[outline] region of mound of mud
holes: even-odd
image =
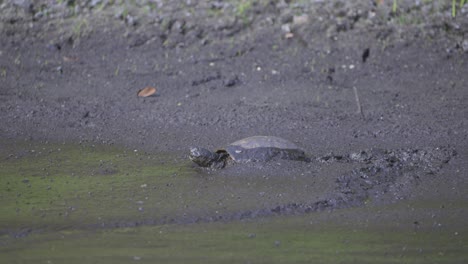
[[[344,155],[329,155],[317,158],[317,161],[330,163],[334,162],[349,163],[359,167],[336,178],[334,182],[334,188],[321,199],[309,202],[295,202],[277,205],[273,207],[256,209],[202,216],[191,215],[177,216],[168,216],[157,219],[139,221],[107,223],[107,227],[125,227],[130,226],[178,223],[182,224],[204,222],[211,222],[241,220],[278,215],[292,215],[303,214],[320,211],[361,206],[370,202],[378,204],[392,203],[410,196],[413,190],[423,181],[432,180],[428,177],[434,177],[451,159],[457,155],[453,147],[438,147],[434,148],[415,149],[409,148],[392,150],[376,149],[365,150]],[[244,166],[251,167],[241,172],[245,174],[247,170],[252,174],[252,168],[269,170],[268,165],[261,165],[255,164],[238,164],[234,166]],[[211,171],[211,169],[202,169],[206,171]]]

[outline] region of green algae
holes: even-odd
[[[0,229],[30,228],[34,229],[43,228],[54,228],[101,223],[115,219],[125,220],[139,214],[143,209],[143,204],[153,198],[161,200],[162,192],[151,192],[155,187],[170,185],[171,179],[177,176],[184,177],[184,169],[170,165],[165,165],[163,159],[134,152],[128,152],[115,148],[105,147],[62,145],[41,145],[21,147],[16,153],[9,154],[2,161],[2,165],[0,169],[0,196],[2,203],[0,210]]]
[[[2,202],[0,209],[0,232],[9,233],[20,230],[57,229],[72,227],[100,226],[104,227],[137,225],[144,223],[188,222],[215,217],[222,217],[247,211],[268,208],[281,204],[312,200],[307,195],[317,196],[318,191],[309,189],[315,179],[308,176],[292,180],[284,177],[231,177],[224,175],[202,173],[191,167],[192,163],[186,158],[179,159],[169,155],[142,153],[138,151],[121,149],[109,146],[42,144],[10,144],[1,151],[0,184],[0,198]]]
[[[267,218],[251,221],[224,223],[208,223],[185,225],[146,226],[131,228],[106,229],[95,231],[73,231],[51,232],[43,234],[33,234],[25,238],[18,239],[8,238],[7,246],[0,249],[3,259],[9,263],[90,263],[126,263],[136,261],[143,263],[272,263],[463,263],[468,258],[466,241],[468,237],[467,231],[457,233],[451,229],[440,229],[414,230],[410,228],[397,228],[390,223],[386,229],[354,224],[350,226],[328,221],[329,216],[335,218],[339,214],[323,212],[304,216]],[[350,214],[346,211],[343,216]]]

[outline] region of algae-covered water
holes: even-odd
[[[405,229],[396,230],[392,228],[386,230],[375,228],[356,227],[325,223],[323,219],[318,220],[313,216],[268,219],[252,222],[221,223],[182,225],[149,226],[130,228],[120,228],[104,230],[68,230],[35,234],[19,239],[7,238],[1,250],[2,258],[8,263],[127,263],[135,261],[145,263],[191,263],[222,263],[226,262],[237,263],[463,263],[467,259],[466,233],[455,234],[453,230],[423,230],[417,231]]]
[[[0,256],[3,263],[126,263],[130,262],[153,263],[165,262],[178,263],[196,262],[217,263],[221,262],[244,263],[460,263],[468,261],[468,229],[462,221],[467,209],[465,201],[403,201],[394,205],[353,208],[298,215],[252,218],[234,221],[215,217],[236,214],[297,197],[290,195],[286,198],[275,195],[270,197],[264,193],[280,193],[289,188],[281,178],[270,178],[266,185],[262,177],[217,177],[192,168],[189,162],[170,155],[154,154],[106,146],[15,142],[2,144],[0,165]],[[302,195],[301,186],[297,194]]]

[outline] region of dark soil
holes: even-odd
[[[468,159],[468,10],[466,6],[452,19],[449,4],[434,3],[401,3],[396,14],[391,11],[391,0],[379,5],[368,1],[219,1],[157,1],[151,5],[103,4],[107,1],[84,1],[72,6],[70,1],[49,6],[46,1],[0,1],[0,135],[3,140],[95,143],[120,145],[149,152],[175,155],[181,164],[187,160],[189,147],[194,145],[215,149],[241,138],[256,135],[272,135],[289,139],[302,147],[315,160],[310,163],[287,161],[258,164],[236,165],[217,171],[192,167],[197,173],[222,177],[255,175],[292,177],[314,172],[316,177],[333,177],[329,196],[316,201],[280,204],[253,212],[248,211],[226,217],[239,218],[274,214],[307,212],[320,209],[363,205],[370,199],[387,203],[406,198],[432,196],[466,198]],[[147,86],[157,87],[156,95],[144,98],[136,96],[138,91]]]

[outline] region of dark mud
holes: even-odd
[[[326,193],[324,199],[311,202],[296,202],[278,205],[271,208],[266,208],[240,211],[227,214],[218,213],[214,215],[200,217],[166,218],[162,220],[154,220],[142,222],[134,222],[117,226],[137,226],[143,224],[193,223],[240,220],[277,215],[294,215],[334,209],[362,206],[368,203],[379,204],[383,205],[410,197],[415,188],[421,181],[431,180],[427,177],[434,177],[442,167],[455,157],[456,153],[452,147],[443,147],[428,149],[403,149],[391,150],[375,149],[365,150],[345,155],[329,155],[316,158],[317,162],[324,162],[359,163],[358,167],[337,177],[333,188]],[[271,168],[262,167],[263,173]]]
[[[452,19],[449,5],[435,2],[402,3],[397,13],[392,12],[389,3],[378,5],[365,1],[297,1],[159,1],[155,4],[130,4],[105,3],[95,6],[87,1],[72,6],[69,2],[49,6],[47,1],[0,1],[0,135],[3,140],[17,140],[117,145],[150,153],[170,153],[175,156],[174,162],[203,177],[265,178],[265,186],[285,178],[286,198],[268,199],[281,194],[264,192],[259,206],[216,215],[195,213],[183,218],[168,216],[168,220],[126,221],[123,226],[151,223],[214,221],[241,219],[281,214],[293,214],[362,205],[371,202],[387,204],[404,199],[437,195],[444,198],[465,199],[466,173],[468,166],[468,74],[468,13],[465,7]],[[190,146],[197,145],[214,149],[241,138],[254,135],[273,135],[292,140],[317,159],[310,163],[286,161],[237,165],[219,171],[205,170],[186,163]],[[156,86],[157,96],[138,98],[136,92],[147,86]],[[255,200],[254,190],[244,196]],[[224,190],[211,190],[220,196]],[[101,173],[114,173],[111,168]],[[313,186],[313,193],[304,186]]]

